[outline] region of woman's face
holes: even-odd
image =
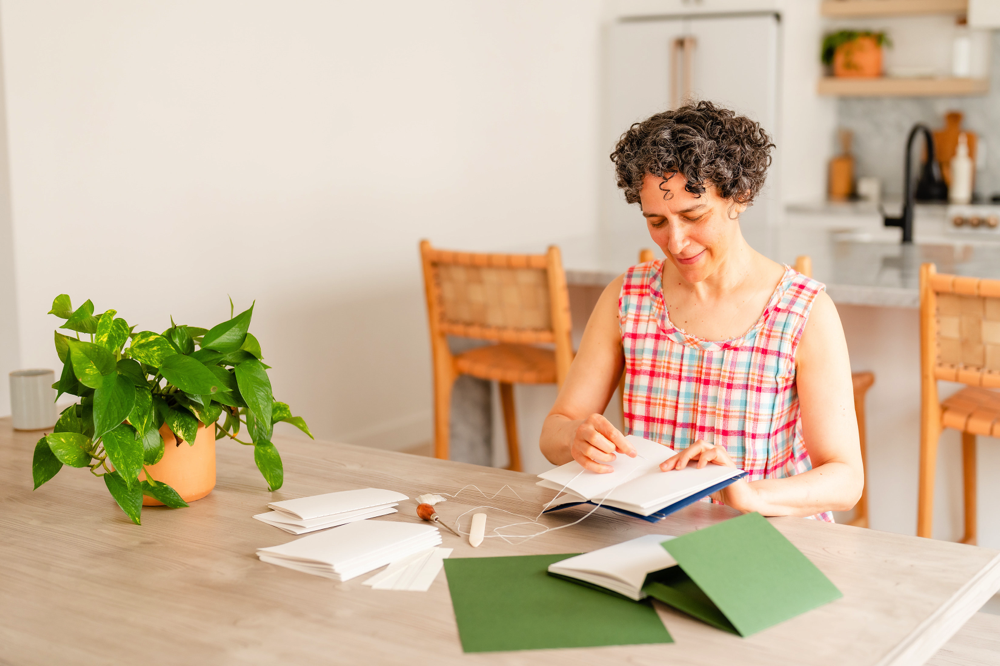
[[[640,194],[640,204],[651,237],[677,269],[683,279],[690,283],[700,282],[714,273],[729,251],[741,237],[738,221],[729,216],[741,214],[747,207],[719,197],[714,186],[706,182],[706,190],[701,196],[685,191],[686,179],[680,172],[662,177],[646,174]]]

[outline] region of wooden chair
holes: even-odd
[[[625,418],[624,397],[626,372],[624,368],[619,382],[619,404],[621,411],[621,429],[624,435],[630,433],[625,433]],[[647,263],[655,260],[656,258],[653,250],[649,248],[642,248],[639,253],[639,263]]]
[[[933,499],[938,441],[943,428],[953,428],[962,433],[962,448],[964,499],[964,543],[975,544],[977,536],[976,467],[976,435],[1000,437],[1000,393],[991,389],[1000,388],[1000,281],[938,274],[934,263],[921,265],[920,280],[921,433],[917,535],[930,538],[932,534]],[[938,394],[937,380],[958,382],[968,385],[940,403]]]
[[[559,249],[552,245],[544,255],[480,254],[433,249],[427,239],[420,243],[430,328],[434,375],[435,458],[449,458],[449,423],[452,386],[461,373],[498,382],[510,459],[510,470],[521,471],[521,465],[512,384],[556,383],[561,387],[573,358],[568,292]],[[453,355],[446,340],[449,335],[490,341],[496,343]],[[554,348],[539,347],[535,344],[549,344]]]
[[[854,519],[848,524],[867,528],[869,524],[868,512],[867,487],[866,423],[865,414],[865,397],[875,380],[874,374],[870,372],[856,372],[852,374],[854,401],[859,432],[859,436],[865,479],[862,495],[856,506]],[[812,270],[811,256],[804,255],[797,257],[793,269],[806,276],[811,278]]]

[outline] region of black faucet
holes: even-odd
[[[887,217],[883,211],[884,227],[902,227],[902,243],[908,244],[913,242],[913,224],[914,200],[935,201],[947,199],[947,187],[942,177],[939,166],[935,158],[935,149],[931,130],[926,126],[919,123],[911,129],[906,145],[904,172],[904,197],[902,215],[897,218]],[[926,145],[927,159],[924,165],[914,193],[911,175],[912,149],[915,137],[922,132],[924,136]]]

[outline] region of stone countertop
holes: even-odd
[[[751,246],[776,261],[791,265],[799,255],[808,254],[812,259],[814,277],[827,285],[827,291],[836,303],[888,307],[919,308],[919,266],[927,261],[935,263],[939,272],[975,277],[1000,279],[1000,244],[947,242],[937,238],[915,244],[907,246],[898,243],[898,229],[886,229],[876,233],[825,229],[799,225],[788,225],[744,233]],[[575,286],[604,287],[637,261],[640,248],[655,247],[643,227],[614,233],[607,232],[559,241],[568,283]],[[662,253],[656,248],[656,256],[663,257]]]

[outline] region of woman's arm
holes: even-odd
[[[864,480],[849,358],[842,326],[834,304],[826,293],[822,292],[816,298],[796,353],[796,382],[801,411],[804,443],[813,465],[813,470],[786,478],[734,483],[724,491],[723,502],[745,512],[757,511],[767,516],[807,516],[829,510],[845,511],[851,509],[861,496]],[[698,461],[700,467],[709,462],[735,466],[722,449],[699,442],[662,464],[664,469],[683,468],[690,461]]]
[[[597,472],[611,472],[614,468],[600,463],[614,460],[616,451],[635,457],[635,453],[622,434],[602,416],[616,388],[624,366],[624,358],[619,326],[618,300],[623,279],[620,275],[603,292],[588,322],[579,349],[553,407],[544,422],[540,440],[540,450],[552,464],[563,464],[574,459],[587,469]]]

